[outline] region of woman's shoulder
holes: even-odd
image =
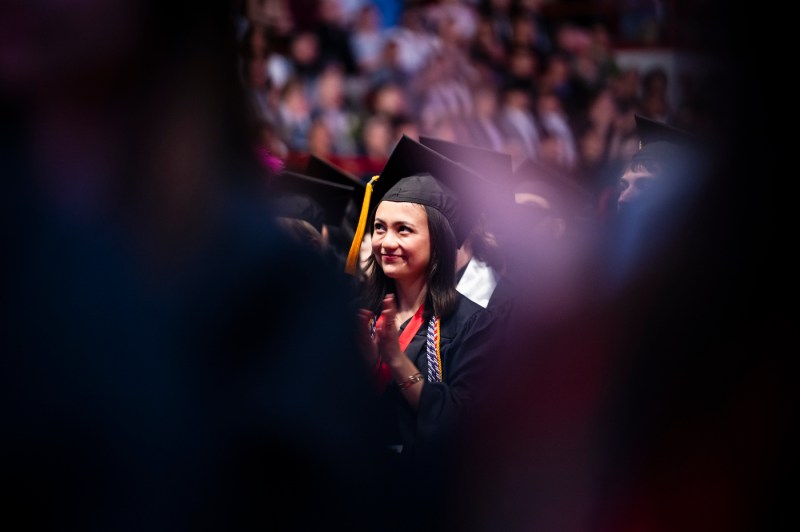
[[[443,322],[456,324],[458,326],[462,326],[468,322],[479,321],[488,321],[492,319],[492,313],[485,308],[460,293],[457,293],[457,302],[454,311]]]
[[[462,338],[479,334],[483,331],[492,330],[495,322],[495,318],[493,313],[485,308],[459,293],[457,298],[457,302],[453,312],[441,320],[441,335],[442,339],[452,339],[460,337]]]

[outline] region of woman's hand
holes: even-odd
[[[358,330],[357,341],[359,349],[370,367],[376,366],[378,362],[378,353],[377,336],[373,339],[370,334],[370,323],[373,317],[373,313],[366,309],[359,309],[358,314]]]
[[[396,316],[397,312],[394,295],[389,293],[384,299],[381,313],[381,317],[376,328],[375,335],[380,356],[391,366],[402,357],[407,358],[400,349],[399,342],[399,335],[396,323]]]
[[[394,296],[389,295],[384,298],[380,321],[375,334],[380,355],[388,367],[395,382],[399,383],[418,373],[418,369],[404,351],[400,350],[399,335],[396,320],[397,311]],[[419,404],[421,393],[424,383],[418,382],[411,386],[401,388],[402,394],[411,407],[416,410]]]

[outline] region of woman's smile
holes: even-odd
[[[379,205],[376,212],[371,242],[373,253],[386,275],[396,280],[405,279],[415,279],[426,274],[430,256],[430,240],[428,226],[427,213],[422,205],[405,202],[382,201]]]
[[[400,262],[403,258],[403,256],[398,254],[382,254],[381,257],[383,263],[390,263],[388,264]]]

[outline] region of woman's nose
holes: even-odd
[[[381,244],[383,248],[388,248],[392,249],[397,246],[397,242],[396,235],[391,231],[387,231],[385,235],[384,235],[382,239]]]
[[[618,197],[618,202],[624,203],[630,201],[636,197],[637,192],[633,186],[629,186],[620,193]]]

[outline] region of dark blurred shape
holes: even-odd
[[[682,152],[698,149],[703,140],[700,136],[694,134],[666,123],[650,119],[638,114],[635,117],[637,134],[640,139],[641,146],[639,151],[633,155],[633,160],[643,160],[647,159],[658,160],[666,163],[671,158],[681,156]]]
[[[310,176],[340,185],[353,187],[353,201],[360,207],[362,203],[365,189],[365,184],[362,180],[355,176],[338,167],[332,163],[312,154],[310,155],[306,166],[305,173]]]
[[[540,195],[550,203],[552,208],[563,214],[568,212],[577,217],[592,217],[595,206],[595,199],[591,192],[566,173],[531,159],[527,159],[514,169],[514,192],[525,192]]]
[[[484,178],[500,184],[506,185],[513,180],[513,169],[511,155],[507,153],[445,140],[421,135],[418,141],[423,145],[453,160],[470,168]]]
[[[371,387],[353,338],[355,314],[350,287],[333,267],[285,236],[275,224],[263,183],[263,171],[251,148],[236,58],[232,3],[92,1],[76,3],[13,3],[3,13],[0,46],[0,167],[5,178],[0,233],[2,241],[0,340],[3,435],[1,473],[8,489],[2,503],[3,528],[16,530],[149,531],[275,529],[320,530],[335,525],[350,530],[371,530],[381,507]]]
[[[274,178],[270,183],[273,196],[272,206],[277,216],[297,218],[307,221],[321,233],[324,225],[339,226],[343,221],[346,208],[354,192],[354,187],[336,184],[292,171],[283,171]]]
[[[346,205],[342,222],[335,226],[328,227],[328,239],[331,249],[344,268],[349,250],[354,237],[367,185],[360,179],[329,161],[313,155],[309,155],[305,170],[306,174],[334,184],[352,187],[352,193],[350,199]]]
[[[447,503],[453,517],[450,529],[465,532],[501,528],[508,531],[722,531],[792,530],[798,525],[786,486],[792,479],[796,457],[795,396],[790,357],[780,346],[786,341],[783,313],[770,299],[785,291],[790,278],[772,265],[777,243],[776,204],[757,199],[758,191],[771,190],[778,169],[787,167],[785,146],[772,135],[787,118],[761,77],[752,75],[772,48],[737,55],[736,68],[725,72],[708,96],[718,101],[715,146],[706,165],[693,168],[628,219],[638,238],[611,242],[590,259],[595,268],[577,274],[567,294],[580,293],[581,304],[565,315],[518,315],[516,342],[486,405],[482,420],[473,427],[469,455]],[[623,245],[629,258],[623,270],[615,259]]]
[[[474,192],[481,202],[484,222],[488,229],[502,240],[505,236],[502,220],[514,202],[513,195],[513,187],[514,175],[511,155],[503,152],[426,136],[420,136],[419,143],[468,168],[485,180],[491,183],[492,187],[484,187]]]

